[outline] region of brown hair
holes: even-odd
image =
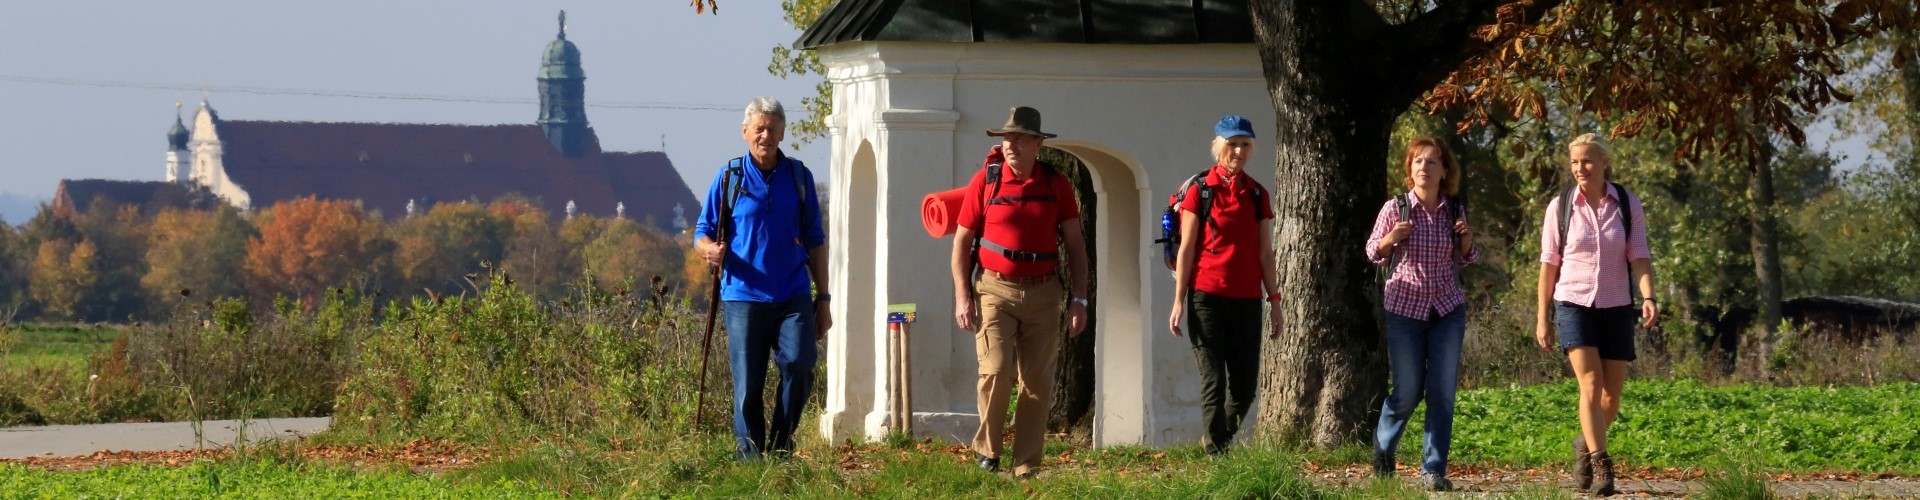
[[[1454,196],[1458,194],[1462,176],[1462,170],[1453,154],[1440,140],[1429,136],[1422,136],[1410,141],[1407,146],[1403,166],[1403,183],[1406,189],[1412,190],[1415,184],[1412,174],[1412,166],[1418,149],[1425,147],[1434,148],[1439,154],[1441,162],[1446,172],[1440,188],[1441,194],[1445,196]]]

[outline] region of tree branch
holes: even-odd
[[[1534,25],[1549,11],[1559,6],[1564,0],[1441,0],[1435,8],[1406,23],[1391,28],[1382,39],[1390,45],[1385,59],[1387,67],[1396,72],[1397,87],[1392,89],[1393,102],[1407,103],[1433,87],[1470,58],[1486,53],[1498,41],[1507,40],[1503,35],[1490,42],[1473,35],[1477,28],[1492,23],[1511,22],[1517,27]],[[1496,14],[1508,4],[1517,9],[1518,19],[1501,19]],[[1502,27],[1502,35],[1508,34],[1509,28]]]

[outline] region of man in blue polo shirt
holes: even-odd
[[[734,429],[737,458],[750,461],[770,452],[783,456],[792,452],[794,435],[810,392],[817,355],[816,341],[823,340],[832,322],[828,309],[825,234],[813,174],[799,161],[785,156],[779,149],[786,123],[785,111],[777,99],[754,98],[746,108],[742,131],[749,152],[725,166],[711,184],[696,229],[698,251],[712,265],[722,265],[721,283],[734,392]],[[762,403],[769,354],[780,373],[770,430]],[[731,220],[721,220],[721,204],[731,202]]]

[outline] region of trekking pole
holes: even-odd
[[[693,425],[696,430],[703,420],[705,387],[705,378],[715,324],[720,302],[721,276],[721,266],[711,266],[710,276],[713,282],[711,287],[701,354],[701,361],[696,392],[696,413]]]

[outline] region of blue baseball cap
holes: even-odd
[[[1220,120],[1214,127],[1215,136],[1223,138],[1231,138],[1239,136],[1256,137],[1251,124],[1246,118],[1239,115],[1227,115]]]

